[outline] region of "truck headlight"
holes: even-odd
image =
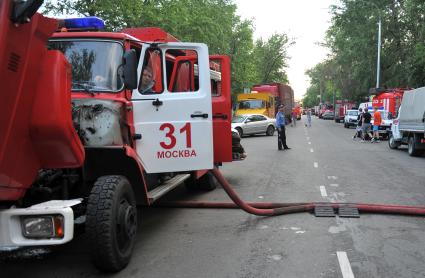
[[[22,216],[21,221],[23,236],[27,238],[64,238],[64,219],[62,215],[33,215],[29,216]]]

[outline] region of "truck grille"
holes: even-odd
[[[10,70],[17,73],[19,65],[21,56],[17,54],[12,52],[9,57],[8,68]]]

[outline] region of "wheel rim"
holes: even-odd
[[[269,126],[267,130],[267,135],[272,135],[274,132],[274,128],[270,126]]]
[[[131,245],[131,243],[136,234],[137,228],[137,216],[136,209],[128,203],[127,199],[122,199],[120,203],[118,211],[118,215],[116,231],[116,236],[119,250],[124,253],[128,250]]]
[[[395,147],[394,140],[393,136],[390,136],[389,143],[390,141],[390,145],[391,147]]]
[[[413,142],[411,141],[413,141],[410,137],[408,144],[408,150],[409,154],[412,154],[413,152]]]

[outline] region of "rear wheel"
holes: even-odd
[[[411,136],[408,140],[408,154],[411,156],[420,156],[422,154],[422,150],[419,150],[418,147],[418,143],[416,137],[417,136]]]
[[[103,176],[97,180],[92,189],[88,200],[86,230],[88,235],[92,260],[96,267],[103,271],[112,272],[116,272],[122,269],[129,263],[133,250],[137,229],[137,213],[135,197],[132,187],[126,178],[122,176]]]
[[[266,131],[266,135],[269,136],[273,136],[275,131],[275,130],[274,126],[268,126],[267,130]]]
[[[400,143],[396,141],[395,140],[392,134],[390,135],[389,136],[389,141],[388,139],[389,148],[392,149],[397,149],[400,145]]]
[[[206,191],[211,191],[215,189],[217,187],[218,183],[216,179],[212,173],[208,172],[198,179],[196,179],[195,175],[193,175],[188,179],[185,181],[185,185],[188,190],[193,191],[197,190]]]

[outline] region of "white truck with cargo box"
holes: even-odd
[[[394,120],[391,130],[391,134],[388,142],[391,149],[395,149],[404,144],[408,144],[408,152],[410,156],[419,156],[425,153],[425,87],[405,92],[403,98],[399,111],[397,119]]]

